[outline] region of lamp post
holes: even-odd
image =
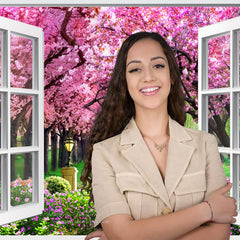
[[[73,148],[75,142],[70,138],[68,137],[64,143],[66,149],[68,153],[69,154],[68,159],[65,165],[65,167],[62,167],[61,172],[64,179],[68,180],[71,186],[71,190],[76,190],[77,188],[77,174],[78,170],[74,167],[70,167],[69,164],[70,162],[71,164],[71,152]]]
[[[73,138],[67,138],[65,142],[64,143],[66,149],[68,153],[68,159],[65,165],[67,168],[69,165],[70,162],[71,164],[71,152],[73,148],[75,142],[71,139]]]

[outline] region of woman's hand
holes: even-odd
[[[108,240],[103,231],[102,230],[99,230],[92,232],[86,236],[85,240],[89,240],[96,237],[100,237],[99,238],[98,240]]]
[[[213,218],[212,220],[217,223],[232,223],[236,222],[236,219],[232,217],[237,216],[237,212],[236,201],[234,198],[224,195],[231,189],[232,185],[231,183],[219,189],[214,192],[206,199],[209,203],[211,206],[213,213]]]

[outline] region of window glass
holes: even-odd
[[[213,38],[208,40],[208,89],[220,88],[229,87],[230,85],[230,35],[224,35],[224,36]]]
[[[230,154],[228,154],[220,153],[221,161],[224,171],[228,180],[230,179]]]
[[[11,48],[10,53],[11,59],[11,63],[10,67],[11,71],[11,87],[20,88],[26,88],[31,89],[32,87],[32,63],[33,65],[32,56],[32,40],[19,36],[13,35],[12,33],[10,42]]]
[[[12,94],[11,97],[11,147],[15,147],[30,146],[32,145],[32,96],[26,95],[20,95]]]
[[[1,81],[2,83],[2,71],[1,73],[2,69],[2,65],[1,67],[2,63],[2,56],[1,58],[2,54],[2,51],[1,53],[2,49],[2,34],[0,30],[0,87],[2,85]]]
[[[11,206],[16,206],[32,202],[32,153],[24,153],[20,154],[15,154],[11,155],[11,182],[10,186],[11,192]]]
[[[2,94],[0,94],[0,148],[2,148]]]
[[[214,95],[208,96],[208,132],[214,134],[217,139],[218,143],[218,146],[225,147],[229,147],[230,145],[230,94],[224,94],[220,95]]]
[[[239,40],[238,51],[239,55],[238,64],[238,71],[239,77],[238,75],[239,82],[238,80],[240,86],[240,69],[239,71],[240,67],[240,30],[238,34]]]
[[[3,172],[2,163],[2,158],[1,160],[2,156],[0,154],[0,212],[2,209],[2,170]]]

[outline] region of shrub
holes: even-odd
[[[57,193],[54,195],[55,203],[57,206],[61,206],[61,220],[63,223],[63,227],[62,231],[64,235],[70,235],[74,234],[82,235],[86,235],[92,231],[94,231],[94,220],[96,216],[96,214],[95,210],[90,207],[89,207],[88,203],[89,199],[89,195],[83,195],[80,190],[76,190],[78,191],[72,191],[68,193]]]
[[[95,210],[89,207],[88,204],[89,196],[83,196],[80,190],[68,192],[69,193],[60,193],[50,194],[48,190],[45,190],[44,201],[44,209],[41,215],[35,216],[2,226],[0,226],[0,235],[74,235],[72,234],[86,235],[94,230],[94,221],[96,214]]]
[[[71,186],[69,182],[65,179],[61,177],[55,176],[49,176],[51,177],[47,177],[45,180],[47,183],[47,188],[48,190],[51,194],[56,193],[61,193],[70,192],[71,190]]]

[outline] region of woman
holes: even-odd
[[[176,239],[180,240],[195,239],[229,239],[230,231],[230,224],[235,222],[233,216],[237,216],[235,200],[226,195],[232,184],[226,185],[226,178],[222,168],[215,138],[210,134],[200,131],[183,128],[185,120],[184,99],[181,89],[181,82],[177,64],[171,49],[164,39],[157,33],[140,32],[132,35],[125,41],[119,51],[114,70],[109,85],[107,95],[103,103],[102,108],[97,117],[90,138],[90,146],[85,167],[85,174],[82,178],[84,186],[92,187],[91,198],[94,202],[97,214],[95,221],[95,226],[102,226],[103,230],[89,234],[86,239],[99,236],[103,239],[114,240],[145,240]]]

